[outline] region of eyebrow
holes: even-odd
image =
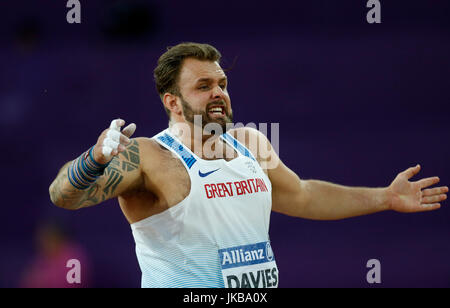
[[[196,83],[205,82],[210,82],[214,80],[211,78],[201,78],[199,79],[198,79]],[[227,77],[226,76],[220,79],[219,78],[219,82],[223,81],[227,81]]]

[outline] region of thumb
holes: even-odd
[[[122,130],[122,134],[128,137],[129,138],[133,135],[136,129],[136,124],[134,123],[132,123],[130,124]]]
[[[404,171],[403,173],[407,178],[408,179],[409,179],[415,175],[420,171],[421,167],[419,164],[414,167],[412,167]]]

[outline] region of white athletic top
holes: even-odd
[[[191,187],[189,195],[178,204],[162,212],[132,224],[131,228],[136,245],[136,254],[142,273],[142,287],[278,287],[278,272],[268,236],[271,207],[271,182],[248,149],[226,132],[220,137],[236,150],[240,156],[230,161],[222,159],[212,160],[203,160],[196,155],[167,129],[153,137],[156,141],[176,155],[184,165],[190,177]]]

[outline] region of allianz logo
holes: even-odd
[[[253,261],[262,261],[264,262],[269,261],[269,262],[273,260],[273,253],[269,243],[267,242],[264,250],[264,247],[250,250],[240,249],[230,249],[222,252],[222,266],[227,265],[239,263],[253,263]]]

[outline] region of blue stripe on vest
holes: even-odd
[[[233,145],[241,154],[246,156],[253,160],[255,160],[255,159],[248,149],[246,148],[241,144],[233,137],[227,133],[226,133],[221,136],[224,138],[224,139],[233,144]]]
[[[173,138],[167,134],[158,137],[159,141],[160,140],[171,148],[181,157],[188,167],[190,169],[195,162],[197,161],[194,156],[190,153],[179,143]]]

